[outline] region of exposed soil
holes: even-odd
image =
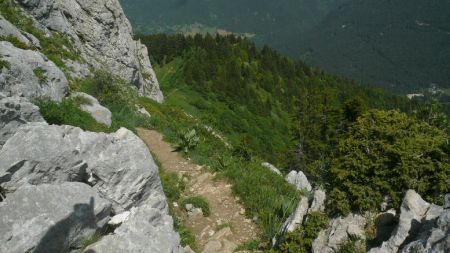
[[[233,252],[232,248],[244,242],[257,238],[257,233],[258,229],[252,220],[245,217],[245,210],[242,205],[237,201],[240,199],[234,196],[231,190],[231,185],[224,181],[216,179],[215,176],[201,167],[185,159],[181,155],[174,151],[170,144],[164,141],[162,134],[156,131],[138,128],[138,134],[161,163],[163,168],[169,172],[173,172],[188,179],[186,189],[182,197],[193,196],[203,196],[208,202],[211,210],[211,214],[208,218],[200,214],[194,215],[187,215],[184,207],[179,207],[184,213],[185,224],[191,227],[196,237],[196,242],[201,251],[205,248],[205,252]],[[230,229],[222,224],[228,224],[232,228],[230,233]],[[218,231],[220,227],[225,228]],[[220,250],[218,245],[222,245]]]

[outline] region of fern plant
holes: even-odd
[[[175,145],[174,147],[177,152],[180,152],[187,153],[191,150],[195,149],[199,142],[199,137],[198,137],[195,129],[192,129],[180,134],[179,135],[179,139]]]

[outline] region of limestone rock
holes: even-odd
[[[8,38],[7,37],[11,36],[15,38],[19,41],[24,44],[28,47],[34,46],[35,47],[40,48],[40,44],[39,40],[32,35],[28,33],[22,32],[13,25],[1,15],[0,16],[0,37]]]
[[[315,239],[312,246],[312,253],[330,253],[337,252],[342,244],[346,243],[350,238],[352,236],[360,238],[364,240],[365,238],[365,230],[366,222],[365,218],[359,215],[351,214],[344,218],[340,217],[332,220],[328,229],[322,230],[319,234],[318,238]]]
[[[31,103],[25,98],[17,97],[8,97],[0,99],[0,150],[5,142],[17,131],[20,126],[25,124],[29,122],[45,122],[39,112],[39,108]]]
[[[408,190],[403,200],[400,211],[399,223],[388,240],[384,242],[380,247],[371,249],[369,253],[384,253],[397,252],[409,236],[417,233],[421,226],[428,222],[433,221],[442,212],[442,208],[428,203],[422,199],[420,195],[412,190]]]
[[[313,201],[309,210],[308,209],[309,214],[311,212],[323,212],[325,209],[325,205],[326,195],[325,191],[321,190],[322,189],[318,189],[314,191],[313,197]]]
[[[304,217],[307,213],[308,209],[308,198],[306,197],[302,197],[295,211],[289,217],[285,222],[282,227],[282,233],[291,232],[293,231],[302,225],[304,218]]]
[[[291,184],[295,186],[298,190],[307,190],[309,193],[312,189],[312,187],[307,178],[305,174],[301,171],[297,172],[298,171],[291,171],[286,177],[286,181]]]
[[[0,152],[0,185],[8,192],[12,192],[24,184],[32,184],[37,185],[47,183],[53,183],[69,181],[87,182],[99,192],[100,196],[112,202],[115,213],[119,213],[136,205],[145,199],[150,193],[157,192],[163,194],[157,168],[145,144],[129,130],[123,128],[112,134],[85,132],[79,128],[68,126],[50,126],[44,123],[30,123],[19,129],[5,144]]]
[[[68,82],[64,74],[54,63],[49,60],[41,53],[29,50],[25,50],[14,47],[10,42],[0,41],[0,60],[7,62],[8,66],[0,70],[0,92],[5,92],[11,95],[24,96],[29,98],[42,97],[46,97],[56,101],[61,101],[68,91]]]
[[[110,110],[100,104],[98,100],[94,97],[85,93],[79,92],[73,93],[70,97],[81,98],[86,102],[88,103],[82,103],[80,106],[81,110],[82,110],[90,114],[97,122],[105,125],[109,127],[111,126],[112,120],[112,114]]]
[[[234,243],[228,240],[227,237],[231,235],[232,235],[232,230],[228,227],[222,229],[213,235],[213,236],[206,244],[202,252],[205,253],[228,253],[235,252],[235,251],[238,246]]]
[[[261,165],[266,168],[278,175],[282,176],[282,174],[278,168],[277,168],[273,165],[267,162],[263,162]]]
[[[0,252],[17,253],[29,252],[44,253],[68,252],[72,249],[80,247],[82,242],[94,233],[98,228],[103,226],[107,220],[110,212],[110,203],[100,198],[96,192],[86,184],[69,182],[58,185],[41,185],[37,186],[27,185],[22,187],[15,192],[7,196],[6,200],[0,203]]]
[[[168,207],[164,195],[160,193],[153,194],[143,203],[138,207],[132,208],[129,217],[121,226],[116,229],[112,235],[107,235],[98,242],[92,245],[84,252],[109,253],[138,252],[167,253],[182,253],[183,249],[180,245],[180,240],[179,236],[173,229],[173,220],[168,214]]]
[[[118,0],[78,0],[74,1],[70,0],[18,0],[19,3],[42,25],[52,31],[55,31],[68,36],[74,41],[74,47],[80,51],[81,55],[93,68],[101,69],[105,66],[110,72],[135,85],[140,94],[151,98],[159,102],[163,102],[163,96],[154,72],[149,60],[147,49],[140,42],[133,39],[133,34],[131,25],[123,12]]]
[[[109,220],[108,224],[112,226],[117,226],[121,224],[127,220],[131,213],[130,211],[125,211],[125,212],[118,214],[113,217]]]

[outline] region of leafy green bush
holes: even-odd
[[[185,153],[185,154],[189,152],[191,150],[195,149],[199,142],[199,137],[198,137],[195,129],[192,129],[185,132],[180,133],[179,135],[179,139],[174,146],[176,151],[181,151]]]
[[[110,130],[107,126],[99,123],[92,118],[90,114],[81,110],[78,103],[71,99],[65,99],[60,103],[49,100],[39,99],[34,102],[40,109],[40,111],[45,120],[50,124],[63,125],[67,125],[76,126],[88,131],[99,132],[109,132]]]
[[[389,196],[392,201],[391,206],[395,208],[398,207],[407,189],[414,189],[428,201],[435,203],[442,204],[445,195],[450,189],[450,155],[449,136],[444,132],[423,122],[417,120],[397,111],[389,111],[371,110],[361,116],[354,125],[350,127],[347,138],[340,141],[336,155],[332,162],[331,176],[332,184],[335,188],[331,194],[335,202],[327,206],[335,213],[348,214],[348,205],[353,210],[361,212],[368,210],[378,210],[384,196]]]
[[[200,196],[192,196],[185,199],[181,202],[181,206],[184,208],[187,204],[191,204],[196,208],[200,208],[202,211],[204,216],[207,217],[210,215],[210,208],[208,203],[206,199]]]
[[[277,252],[282,253],[307,253],[311,251],[313,241],[316,239],[318,235],[321,230],[327,228],[328,224],[328,219],[326,215],[322,213],[318,212],[313,212],[308,215],[306,222],[303,227],[299,228],[292,232],[285,234],[282,239],[281,242],[277,248]]]

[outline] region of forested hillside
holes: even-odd
[[[170,138],[176,139],[176,129],[195,129],[203,137],[206,129],[222,136],[220,140],[227,143],[222,149],[207,138],[189,155],[197,162],[206,164],[226,176],[235,184],[234,191],[240,196],[244,196],[244,202],[249,210],[266,218],[257,223],[263,227],[263,241],[279,234],[279,227],[288,210],[292,210],[291,192],[286,188],[279,189],[271,183],[258,187],[260,180],[266,181],[270,176],[257,168],[261,160],[276,164],[285,173],[292,170],[303,171],[313,183],[314,187],[325,189],[327,193],[326,213],[314,213],[309,216],[312,220],[300,230],[284,236],[274,252],[310,252],[314,240],[321,229],[326,227],[327,218],[368,211],[378,212],[384,199],[388,198],[388,207],[397,209],[407,189],[414,189],[428,201],[442,205],[443,195],[449,191],[450,165],[449,120],[438,103],[425,104],[331,75],[281,55],[269,47],[257,49],[254,43],[248,40],[232,36],[203,36],[187,37],[180,35],[153,35],[139,37],[147,45],[156,65],[156,71],[166,98],[163,108],[143,101],[147,109],[156,117],[152,119],[168,131]],[[269,205],[262,210],[259,206],[263,202]]]
[[[448,11],[450,7],[449,2],[445,0],[430,1],[416,0],[411,1],[341,0],[335,1],[323,0],[315,1],[311,0],[259,1],[250,0],[242,1],[219,1],[141,0],[137,1],[121,0],[122,4],[136,31],[144,34],[163,32],[174,33],[178,32],[191,34],[196,33],[234,32],[244,34],[261,46],[267,44],[285,54],[298,59],[302,59],[310,65],[317,66],[330,72],[403,94],[416,93],[433,86],[444,89],[449,88],[450,73],[449,69],[450,49],[448,42],[450,32]]]

